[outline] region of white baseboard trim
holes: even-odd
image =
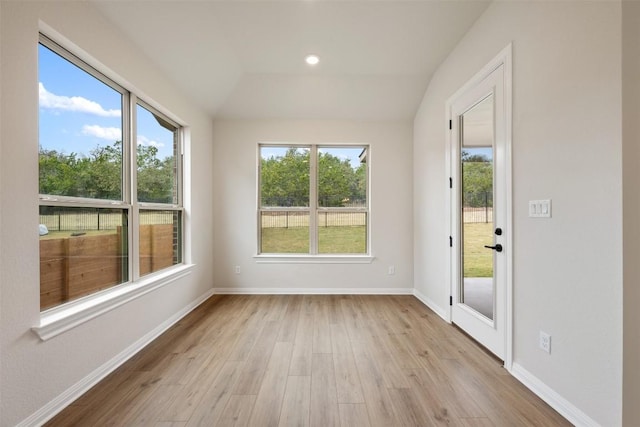
[[[595,421],[543,382],[520,365],[514,362],[510,373],[517,379],[570,422],[576,426],[581,427],[600,427],[600,424]]]
[[[215,288],[214,293],[218,295],[222,294],[235,295],[296,295],[300,294],[319,295],[347,295],[351,294],[356,295],[413,295],[413,288]]]
[[[72,386],[27,418],[18,424],[17,427],[22,427],[41,426],[52,418],[95,385],[141,350],[168,329],[214,294],[214,290],[211,289],[162,323],[110,360],[81,380]]]
[[[413,295],[425,305],[434,312],[447,322],[450,323],[450,320],[447,312],[434,302],[419,291],[417,289],[413,289]]]
[[[600,427],[600,424],[595,421],[539,379],[517,363],[513,363],[510,372],[514,377],[574,425],[580,427]],[[424,304],[446,321],[450,322],[449,316],[442,308],[415,288],[412,294]]]

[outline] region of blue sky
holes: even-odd
[[[489,160],[493,160],[493,149],[490,147],[466,147],[462,150],[467,152],[471,155],[484,155]]]
[[[99,146],[111,145],[122,138],[122,98],[121,94],[43,46],[39,44],[39,122],[40,144],[43,148],[69,154],[73,152],[87,157],[92,150]],[[158,147],[158,158],[163,159],[173,154],[173,133],[161,127],[149,112],[139,107],[137,128],[138,144],[151,145]]]

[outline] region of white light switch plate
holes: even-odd
[[[551,199],[547,200],[529,200],[529,217],[547,218],[551,218]]]

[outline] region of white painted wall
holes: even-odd
[[[640,3],[633,1],[624,1],[622,5],[623,53],[622,65],[623,133],[623,201],[624,279],[624,312],[623,425],[628,426],[640,425],[640,370],[638,366],[640,359],[640,296],[640,261],[640,201],[640,135],[640,58],[640,48],[638,42],[640,38]]]
[[[510,42],[513,41],[513,88],[514,362],[598,424],[609,426],[620,425],[622,409],[622,250],[621,35],[621,7],[619,2],[494,2],[472,28],[434,75],[414,121],[414,249],[415,287],[440,311],[447,312],[449,291],[445,282],[446,229],[445,198],[447,184],[445,176],[445,101]],[[527,217],[528,199],[553,199],[553,218],[535,219]],[[540,329],[552,335],[552,354],[548,355],[537,348]]]
[[[258,291],[273,289],[278,292],[294,288],[304,292],[323,289],[351,289],[357,291],[365,289],[410,290],[413,283],[412,256],[412,131],[410,122],[375,122],[276,120],[219,120],[214,122],[214,253],[214,288],[229,288],[239,291],[250,289]],[[257,264],[254,257],[257,251],[257,146],[259,142],[320,143],[354,143],[371,144],[368,158],[371,174],[371,234],[372,254],[376,259],[370,264]],[[395,275],[388,275],[388,265],[395,265]],[[235,265],[241,266],[241,274],[235,274]]]
[[[1,16],[0,87],[0,118],[0,191],[1,197],[0,232],[0,391],[0,426],[12,426],[29,416],[211,289],[212,224],[211,219],[212,197],[212,128],[210,119],[174,89],[170,82],[163,78],[144,56],[100,18],[86,2],[4,2],[0,3]],[[197,266],[191,275],[144,296],[46,342],[41,342],[29,328],[39,323],[38,194],[38,136],[37,45],[40,19],[105,66],[110,76],[162,106],[192,127],[191,156],[193,160],[190,177],[193,183],[190,216],[194,232],[191,239],[192,259]]]
[[[2,162],[2,130],[2,101],[2,84],[0,83],[0,165]],[[2,181],[2,173],[0,173],[0,236],[3,228],[2,213],[3,198]],[[2,350],[3,346],[2,341],[0,337],[0,384],[2,384],[2,374],[3,358]],[[2,319],[2,291],[1,293],[3,277],[0,272],[0,319]],[[0,82],[2,81],[2,60],[3,56],[2,54],[3,50],[2,43],[0,43]],[[0,25],[2,22],[2,8],[0,5]],[[2,400],[2,389],[0,386],[0,403]],[[0,250],[0,256],[2,253],[0,248]]]

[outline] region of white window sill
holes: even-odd
[[[41,313],[40,324],[32,328],[33,332],[37,334],[41,340],[45,341],[74,328],[86,322],[133,300],[152,291],[168,284],[191,273],[194,267],[193,263],[188,265],[181,265],[146,276],[134,283],[125,284],[103,292],[47,310]]]
[[[266,255],[255,255],[254,258],[257,263],[281,263],[304,264],[371,264],[375,258],[374,256],[364,255],[298,255],[284,254],[280,255],[270,254]]]

